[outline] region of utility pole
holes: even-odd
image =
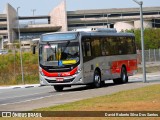
[[[32,9],[31,11],[33,12],[33,16],[34,18],[34,14],[36,10],[37,9]],[[33,19],[34,22],[33,23],[35,24],[35,19]]]
[[[143,22],[143,12],[142,8],[143,2],[142,1],[132,0],[139,5],[140,5],[140,13],[141,27],[141,41],[142,55],[142,59],[143,73],[143,82],[146,83],[146,68],[145,65],[146,67],[145,63],[145,59],[144,48],[145,50],[144,45],[144,35]]]
[[[19,19],[19,15],[18,11],[20,7],[17,7],[17,14],[18,28],[18,34],[20,47],[20,56],[21,68],[22,82],[22,84],[25,84],[24,79],[23,65],[22,54],[21,42],[20,37],[20,32]]]

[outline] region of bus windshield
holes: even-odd
[[[75,42],[67,41],[68,42],[58,43],[53,43],[49,44],[49,43],[45,45],[44,44],[40,45],[40,57],[39,55],[40,64],[44,65],[45,66],[60,66],[76,64],[80,60],[79,55],[79,42]]]

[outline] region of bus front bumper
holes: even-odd
[[[79,73],[71,76],[65,77],[50,77],[44,76],[40,74],[40,84],[43,85],[47,86],[60,85],[79,85],[84,84],[82,75],[82,71]]]

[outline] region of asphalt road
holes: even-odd
[[[160,84],[160,76],[157,72],[156,74],[151,74],[148,76],[147,77],[147,83],[140,82],[142,81],[142,75],[137,75],[129,78],[129,83],[125,84],[117,85],[113,84],[113,82],[112,81],[108,81],[104,87],[96,89],[92,89],[88,87],[84,86],[74,86],[70,88],[65,88],[63,92],[56,92],[52,86],[24,88],[14,89],[4,89],[0,90],[0,111],[27,111],[43,107],[45,107],[57,105],[71,102],[89,98],[100,96],[107,95],[121,91],[138,88],[154,84]]]

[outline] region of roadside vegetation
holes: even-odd
[[[10,52],[12,52],[11,50],[9,53],[4,55],[0,55],[0,85],[11,85],[22,84],[21,68],[20,63],[20,55],[17,51],[15,54]],[[22,56],[23,56],[23,64],[24,78],[25,84],[38,83],[39,83],[38,68],[38,54],[34,55],[30,52],[24,52]]]
[[[160,30],[159,28],[153,29],[155,28],[148,28],[144,29],[144,40],[145,48],[146,50],[151,49],[159,49],[160,47]],[[139,49],[140,51],[141,47],[141,30],[139,29],[135,29],[137,30],[128,30],[125,32],[130,32],[135,34],[136,43],[137,49]]]

